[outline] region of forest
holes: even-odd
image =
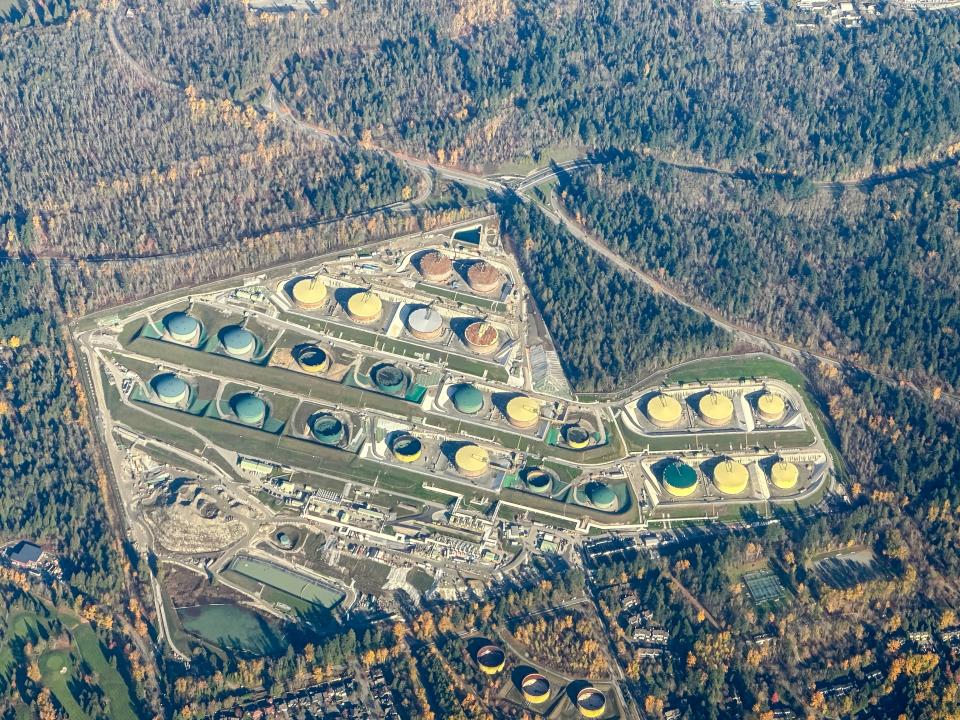
[[[104,509],[97,469],[92,462],[93,452],[75,352],[62,324],[62,313],[51,290],[51,274],[45,265],[0,261],[0,352],[0,534],[7,539],[24,536],[47,544],[62,557],[67,580],[88,595],[99,596],[118,590],[123,578]]]
[[[774,180],[691,173],[635,154],[610,151],[596,170],[567,176],[561,190],[567,208],[608,245],[694,300],[716,308],[720,313],[792,343],[844,357],[884,372],[901,373],[955,387],[960,381],[960,283],[960,241],[956,198],[960,196],[960,173],[955,166],[870,188],[841,190],[839,194],[793,179]]]
[[[377,3],[360,3],[364,11],[382,15],[390,37],[374,35],[358,43],[319,43],[286,59],[275,80],[283,97],[300,113],[358,139],[367,131],[384,143],[418,154],[478,166],[543,152],[557,146],[648,148],[669,157],[718,165],[822,175],[866,172],[920,158],[952,142],[960,105],[955,46],[960,22],[955,14],[915,15],[886,4],[882,18],[853,33],[824,24],[811,31],[781,4],[766,4],[764,13],[724,13],[695,0],[641,3],[601,0],[580,3],[525,0],[490,2],[469,4],[400,2],[385,10]]]
[[[502,233],[510,240],[520,260],[529,285],[553,339],[570,382],[577,391],[608,391],[629,386],[654,370],[692,358],[705,356],[731,347],[731,337],[715,327],[709,319],[670,300],[653,294],[645,285],[613,268],[538,210],[520,203],[500,208]]]

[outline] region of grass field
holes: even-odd
[[[431,588],[434,582],[434,577],[428,573],[418,568],[412,568],[407,575],[407,582],[422,594]]]

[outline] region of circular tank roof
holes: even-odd
[[[373,379],[376,385],[383,390],[390,392],[397,392],[403,388],[406,378],[402,370],[394,365],[390,364],[386,364],[376,367],[373,371]]]
[[[565,429],[564,436],[570,446],[577,449],[585,447],[589,442],[590,438],[590,434],[587,429],[578,424],[574,424],[569,426]]]
[[[397,458],[405,462],[412,462],[420,457],[422,450],[422,441],[417,437],[408,434],[398,438],[393,442],[392,451]]]
[[[476,656],[477,661],[484,673],[493,674],[502,670],[505,664],[505,654],[502,649],[494,645],[487,645],[479,649]]]
[[[289,549],[293,547],[293,542],[289,535],[284,532],[279,532],[276,537],[279,545],[285,549]]]
[[[190,339],[199,331],[199,322],[193,317],[185,312],[175,312],[167,315],[164,319],[163,324],[168,333],[175,338]]]
[[[486,348],[491,348],[497,344],[499,337],[499,333],[494,326],[482,321],[476,321],[467,326],[464,335],[469,344],[477,347]]]
[[[452,272],[452,263],[449,257],[437,250],[433,250],[424,254],[419,261],[419,267],[421,274],[425,277],[432,279],[446,279]]]
[[[477,475],[484,473],[488,469],[489,463],[489,456],[486,450],[476,445],[469,444],[457,449],[455,456],[455,463],[458,469],[466,474]]]
[[[232,397],[231,406],[234,412],[241,421],[247,424],[254,425],[260,424],[266,418],[266,404],[262,399],[250,393],[240,393]]]
[[[758,397],[757,404],[758,409],[762,417],[774,419],[779,418],[785,413],[786,407],[783,397],[767,391]]]
[[[467,280],[469,285],[475,289],[483,291],[488,291],[494,289],[503,284],[503,277],[499,270],[491,264],[482,260],[472,264],[467,271]]]
[[[315,417],[311,424],[311,431],[315,438],[320,441],[329,444],[336,444],[343,438],[344,429],[342,421],[333,415],[326,414],[322,414]]]
[[[323,303],[327,297],[327,289],[325,285],[316,278],[311,277],[298,280],[292,287],[291,294],[295,302],[305,307],[317,307]]]
[[[483,395],[475,386],[468,384],[461,384],[455,390],[452,397],[455,408],[460,412],[464,414],[476,414],[482,410],[484,403]]]
[[[680,403],[673,397],[662,393],[659,393],[648,401],[646,411],[647,415],[655,424],[662,425],[673,425],[680,421],[682,413],[682,408]]]
[[[347,305],[347,309],[350,315],[360,320],[373,321],[381,315],[383,307],[382,302],[378,295],[370,291],[363,291],[353,294],[348,300]]]
[[[545,702],[550,697],[550,684],[546,677],[537,673],[531,673],[523,678],[521,682],[521,689],[525,698],[528,702],[535,703]]]
[[[534,423],[539,417],[541,407],[540,402],[530,397],[523,395],[512,397],[506,404],[506,414],[509,420],[522,425],[529,425]]]
[[[795,487],[799,479],[799,470],[796,464],[781,459],[772,466],[770,475],[773,485],[780,489],[788,490]]]
[[[242,327],[236,325],[225,329],[221,335],[223,346],[229,354],[236,355],[246,355],[253,352],[256,346],[256,337],[249,331]]]
[[[303,350],[298,354],[297,359],[298,364],[305,370],[309,372],[318,373],[325,371],[329,365],[329,359],[326,353],[323,349],[316,347],[312,347]]]
[[[189,389],[186,383],[176,375],[167,373],[156,377],[152,382],[153,387],[160,400],[167,404],[178,404],[186,400],[189,394]]]
[[[580,690],[576,697],[578,709],[583,717],[590,718],[597,718],[603,715],[606,703],[606,699],[603,693],[597,689],[592,687],[588,687]]]
[[[591,503],[599,509],[608,510],[615,508],[618,502],[616,494],[607,484],[600,482],[590,482],[586,488],[586,494]]]
[[[727,458],[717,464],[713,471],[713,478],[714,484],[721,493],[729,495],[739,494],[746,490],[749,480],[749,473],[745,465],[733,459]]]
[[[543,494],[549,492],[552,486],[552,477],[546,472],[537,468],[529,469],[525,476],[524,481],[528,489],[539,494]]]
[[[674,461],[665,468],[663,474],[663,480],[667,490],[673,495],[681,497],[690,495],[695,491],[697,482],[697,475],[695,470],[690,466],[680,461]]]
[[[414,310],[408,315],[407,322],[409,328],[413,332],[426,335],[436,333],[441,329],[443,321],[442,316],[434,309],[430,307],[421,307]]]
[[[701,397],[698,403],[698,408],[701,414],[707,421],[711,421],[717,423],[724,423],[730,420],[733,414],[733,403],[727,396],[712,391]]]

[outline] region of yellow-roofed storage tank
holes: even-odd
[[[793,489],[797,485],[799,478],[799,469],[797,465],[791,462],[782,459],[773,464],[770,473],[770,478],[773,485],[778,488],[784,490],[788,490]]]
[[[506,417],[509,423],[515,427],[522,429],[534,427],[539,419],[541,406],[539,401],[524,395],[519,395],[510,399],[506,405]]]
[[[576,698],[577,706],[581,716],[587,718],[598,718],[602,717],[606,710],[606,699],[604,693],[593,687],[588,687],[579,691]]]
[[[714,426],[722,426],[730,424],[733,416],[733,404],[730,398],[715,391],[710,391],[701,397],[698,402],[698,410],[703,420],[708,424]]]
[[[775,422],[781,420],[785,414],[786,410],[786,404],[781,396],[765,390],[757,399],[757,405],[758,413],[761,419],[767,422]]]
[[[746,466],[739,462],[730,458],[725,458],[714,467],[713,474],[713,482],[718,491],[726,495],[736,495],[746,491],[749,481],[749,472]]]
[[[538,673],[530,673],[523,678],[521,682],[521,688],[524,699],[531,704],[541,704],[549,700],[551,692],[550,688],[550,684],[546,677]]]
[[[315,277],[303,278],[295,282],[291,290],[291,296],[295,304],[302,309],[312,310],[321,307],[326,300],[328,295],[326,286]]]
[[[649,400],[646,406],[646,415],[655,426],[662,428],[669,428],[674,427],[679,423],[682,416],[682,405],[673,397],[663,393],[659,393]]]
[[[479,477],[485,474],[489,467],[489,456],[486,450],[476,445],[468,444],[458,449],[455,454],[455,465],[459,473],[465,477],[472,478]]]
[[[355,322],[362,324],[370,324],[375,322],[380,319],[383,311],[383,305],[379,296],[373,292],[368,290],[359,292],[351,295],[347,302],[347,311],[350,318]]]

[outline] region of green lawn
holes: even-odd
[[[69,684],[73,677],[73,669],[75,664],[68,653],[60,651],[50,651],[41,656],[40,663],[43,684],[48,687],[71,720],[89,720],[89,716],[84,712],[69,689]],[[61,668],[67,668],[66,672],[61,673]]]
[[[119,673],[109,662],[103,652],[100,642],[91,626],[86,623],[82,623],[73,628],[72,633],[78,649],[82,657],[99,678],[99,684],[110,701],[111,718],[115,720],[137,720],[138,716],[132,704],[129,690],[123,678]]]

